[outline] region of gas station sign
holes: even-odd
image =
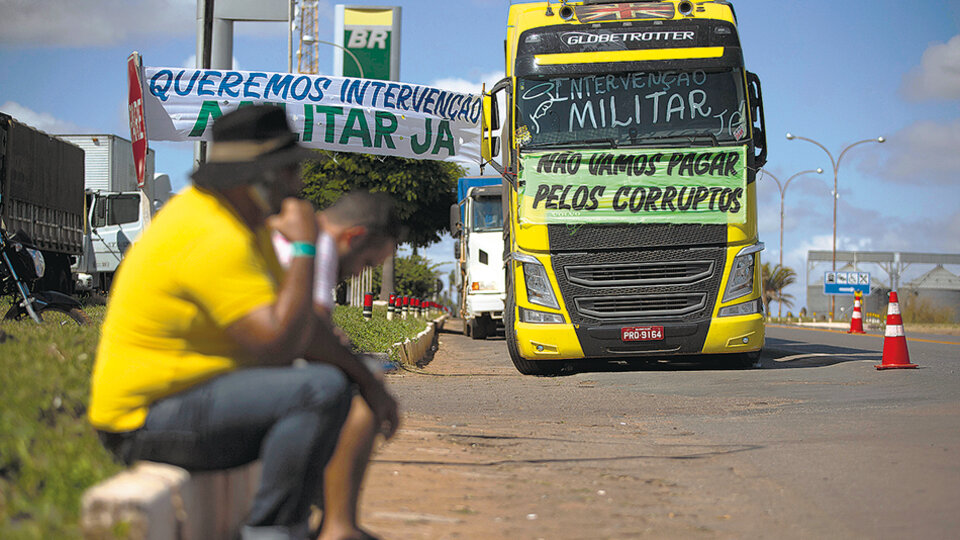
[[[401,7],[353,6],[338,4],[335,8],[335,25],[334,34],[337,47],[334,53],[334,75],[338,76],[399,81],[400,36]]]

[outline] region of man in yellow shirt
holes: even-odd
[[[209,161],[194,173],[195,184],[170,201],[127,255],[115,280],[94,369],[88,417],[107,447],[127,463],[143,459],[170,463],[191,470],[224,469],[261,459],[263,467],[262,480],[242,534],[246,538],[306,538],[309,507],[321,488],[324,468],[332,454],[350,406],[353,382],[388,438],[398,424],[397,405],[381,383],[336,337],[330,325],[315,314],[313,307],[314,257],[319,228],[310,203],[293,198],[299,191],[298,163],[312,154],[298,145],[281,109],[271,106],[248,106],[223,116],[215,123]],[[273,251],[267,225],[292,242],[292,257],[284,273]],[[381,248],[382,241],[358,247],[353,259],[365,260],[364,251]],[[300,357],[321,362],[294,368],[290,362]]]

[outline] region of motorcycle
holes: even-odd
[[[12,305],[4,316],[4,320],[20,320],[28,316],[37,323],[43,322],[43,312],[56,312],[64,314],[79,325],[89,324],[90,320],[78,301],[70,296],[57,291],[31,291],[32,287],[44,275],[45,265],[42,253],[32,245],[29,237],[22,233],[10,235],[0,226],[0,296],[9,296]]]

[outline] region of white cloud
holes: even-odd
[[[949,100],[960,99],[960,34],[951,38],[946,44],[940,43],[932,45],[923,53],[920,65],[906,74],[903,79],[902,90],[906,97],[913,100],[934,99],[944,99]]]
[[[456,92],[464,93],[479,94],[484,84],[488,90],[497,82],[504,77],[504,71],[498,71],[482,74],[478,77],[478,81],[473,81],[462,78],[444,78],[429,83],[429,86],[433,86],[439,88]]]
[[[20,122],[50,134],[81,133],[85,131],[75,124],[55,118],[51,114],[34,111],[15,102],[9,101],[0,106],[0,111],[4,112],[12,116]]]
[[[161,37],[174,37],[195,36],[197,29],[197,0],[0,0],[0,43],[10,45],[55,46],[110,46],[131,38],[139,41]],[[287,34],[285,22],[254,23],[237,21],[234,25],[235,34],[256,37],[281,37]],[[321,8],[321,18],[331,10],[324,4]]]
[[[22,0],[0,0],[0,43],[51,46],[98,46],[113,45],[131,37],[178,36],[196,34],[196,0],[106,0],[84,1]]]
[[[868,172],[897,182],[939,184],[944,185],[955,184],[960,177],[960,154],[957,150],[960,146],[960,118],[944,123],[930,121],[919,121],[904,128],[889,137],[882,149],[876,148],[863,156],[876,158],[884,155],[886,159],[860,159],[861,167]]]

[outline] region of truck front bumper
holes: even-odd
[[[744,316],[718,318],[690,323],[665,323],[661,324],[631,323],[587,327],[583,325],[516,323],[516,334],[519,351],[522,357],[532,360],[595,358],[623,358],[653,356],[744,353],[760,350],[764,342],[764,327],[762,314]],[[625,326],[664,326],[664,340],[625,342],[621,340],[621,331]]]

